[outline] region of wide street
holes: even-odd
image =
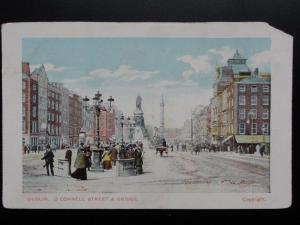
[[[269,158],[250,155],[242,155],[230,152],[202,152],[195,156],[189,152],[174,151],[163,157],[155,154],[155,150],[145,147],[144,162],[144,173],[136,176],[116,177],[116,168],[114,165],[113,169],[102,172],[87,172],[88,181],[81,181],[65,176],[58,175],[57,166],[57,159],[64,159],[65,150],[58,150],[54,152],[55,156],[54,168],[55,176],[46,176],[46,169],[42,167],[44,161],[40,160],[44,153],[32,153],[23,156],[23,185],[25,193],[49,193],[84,192],[111,193],[115,192],[130,193],[134,192],[147,193],[174,193],[178,192],[183,193],[215,193],[228,192],[235,193],[239,192],[260,193],[264,193],[269,192]],[[76,170],[73,166],[77,150],[73,150],[73,156],[72,171]]]

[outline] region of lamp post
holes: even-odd
[[[246,122],[249,126],[250,123],[250,128],[251,138],[251,145],[253,149],[253,135],[252,128],[253,124],[252,126],[253,122],[253,119],[254,115],[252,111],[250,111],[247,115],[247,121]],[[250,122],[250,121],[249,116],[251,119],[251,125]]]
[[[94,111],[96,115],[96,138],[95,136],[96,141],[96,145],[97,149],[94,149],[93,152],[93,164],[91,170],[92,171],[104,171],[102,167],[101,166],[101,160],[103,151],[104,150],[100,149],[100,119],[101,109],[103,101],[102,98],[101,100],[102,95],[99,91],[94,95],[93,100],[93,105],[91,106],[88,105],[89,99],[87,96],[84,98],[83,99],[84,105],[84,109],[87,111]],[[115,100],[110,96],[112,98],[109,98]]]
[[[111,96],[106,100],[109,101],[110,105],[109,103],[109,108],[111,112],[112,106],[112,102],[114,102],[114,98]]]
[[[266,140],[266,136],[268,133],[268,129],[266,127],[262,127],[262,132],[264,139],[264,143],[263,141],[266,153],[267,154],[268,154],[268,150]]]
[[[130,144],[132,144],[133,133],[133,129],[135,126],[134,121],[130,119],[130,117],[127,118],[128,122],[129,132]]]
[[[124,142],[124,136],[123,132],[124,122],[124,116],[122,113],[120,120],[120,124],[122,129],[121,132],[121,139],[123,145]]]

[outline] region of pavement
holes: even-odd
[[[88,180],[84,181],[77,180],[58,172],[57,163],[57,159],[63,159],[65,154],[65,150],[58,150],[54,152],[55,156],[55,166],[54,170],[55,176],[46,176],[46,169],[42,167],[45,161],[41,160],[43,153],[33,153],[23,156],[23,191],[26,193],[80,193],[84,192],[91,193],[177,193],[240,193],[244,192],[251,193],[265,193],[270,192],[270,171],[269,173],[270,162],[269,157],[259,157],[252,155],[242,155],[230,152],[202,152],[195,156],[189,152],[173,151],[162,157],[155,154],[155,150],[145,147],[143,174],[135,176],[121,177],[117,177],[115,165],[111,170],[106,170],[103,172],[87,172]],[[72,165],[72,172],[76,169],[73,167],[77,150],[73,150]]]

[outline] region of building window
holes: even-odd
[[[54,113],[51,113],[52,119],[53,123],[54,121]]]
[[[26,81],[23,81],[22,84],[22,89],[25,90],[26,88]]]
[[[48,121],[50,121],[51,120],[50,115],[50,113],[48,113]]]
[[[34,95],[32,96],[33,100],[32,98],[34,104],[35,102],[36,104],[36,95]]]
[[[25,103],[25,93],[22,93],[22,102]]]
[[[240,95],[239,98],[239,105],[245,105],[246,101],[246,100],[244,95]]]
[[[254,85],[252,86],[251,87],[251,92],[256,93],[257,91],[257,87],[258,86]]]
[[[255,109],[251,109],[250,111],[251,115],[250,119],[257,119],[257,110]]]
[[[263,105],[269,105],[269,97],[270,96],[267,95],[263,96]]]
[[[239,88],[240,93],[241,92],[245,92],[246,90],[246,89],[245,85],[240,85]]]
[[[36,116],[36,112],[37,110],[35,106],[32,108],[32,115],[34,119]]]
[[[239,126],[239,134],[245,134],[245,123],[240,123]]]
[[[251,134],[257,134],[257,124],[256,123],[252,123],[251,128]]]
[[[239,109],[239,119],[245,119],[245,109]]]
[[[269,133],[269,124],[268,123],[264,123],[262,126],[262,132],[264,135],[268,135]]]
[[[267,109],[263,109],[263,113],[262,118],[265,119],[269,119],[269,110]]]
[[[251,96],[251,105],[257,105],[257,97],[258,96],[255,95]]]
[[[32,86],[32,90],[35,91],[36,91],[36,85],[34,83]]]
[[[263,87],[263,91],[264,93],[268,93],[269,91],[269,86],[268,85],[264,85]]]

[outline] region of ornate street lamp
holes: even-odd
[[[102,167],[101,166],[101,161],[103,150],[100,149],[100,124],[99,120],[101,111],[101,106],[103,101],[101,98],[102,94],[98,91],[93,98],[93,104],[91,107],[88,105],[89,99],[87,96],[84,98],[83,99],[84,105],[84,109],[87,111],[94,111],[96,115],[96,143],[97,149],[94,149],[93,152],[93,164],[91,170],[92,171],[104,171]]]
[[[124,116],[122,113],[120,120],[120,122],[122,130],[122,145],[124,142],[124,136],[123,132],[124,122]]]
[[[246,122],[249,126],[250,123],[250,128],[251,138],[251,145],[253,148],[253,135],[252,128],[253,124],[254,114],[251,110],[247,115],[247,121]],[[251,119],[251,125],[250,122],[250,121],[249,116]]]
[[[112,106],[111,105],[113,101],[114,103],[114,99],[111,95],[108,99],[109,103],[110,103],[109,108],[111,112]]]

